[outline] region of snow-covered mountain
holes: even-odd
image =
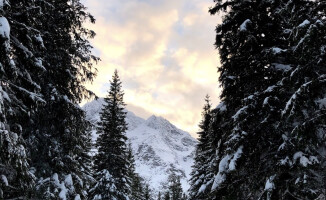
[[[193,159],[196,142],[196,140],[188,133],[179,129],[164,118],[153,115],[146,120],[139,117],[127,110],[126,120],[128,125],[128,130],[126,134],[132,147],[136,162],[136,172],[146,179],[153,190],[158,191],[162,190],[167,180],[168,175],[173,172],[182,177],[181,181],[184,191],[188,191],[189,185],[187,181],[190,177],[191,167],[193,163]],[[99,114],[104,100],[100,98],[84,105],[83,108],[86,112],[88,120],[95,124],[100,118]],[[97,137],[95,129],[93,132],[93,142]]]

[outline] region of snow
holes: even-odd
[[[74,198],[74,200],[81,200],[81,198],[79,194],[75,196],[77,197]]]
[[[300,28],[304,27],[310,24],[310,21],[306,20],[305,20],[297,27]]]
[[[265,93],[273,92],[274,89],[278,87],[274,85],[273,86],[269,86],[264,92]]]
[[[240,26],[240,31],[247,31],[247,25],[251,23],[252,23],[250,19],[246,19]]]
[[[250,100],[254,99],[254,95],[249,95],[249,96],[244,99],[246,100]]]
[[[4,91],[1,89],[0,90],[1,94],[2,92],[3,99],[5,99],[9,102],[11,102],[11,98],[10,100],[8,93]]]
[[[270,191],[274,189],[275,187],[274,183],[273,182],[273,181],[275,177],[276,176],[272,176],[268,178],[265,184],[265,189],[263,190],[268,191]]]
[[[300,164],[305,167],[309,166],[308,165],[308,164],[312,164],[311,163],[307,157],[303,156],[300,158]]]
[[[234,120],[235,121],[239,118],[239,114],[240,116],[244,111],[245,113],[248,108],[248,106],[245,106],[243,107],[237,111],[237,113],[233,116],[232,117]]]
[[[291,97],[286,104],[286,106],[284,110],[282,111],[282,115],[284,115],[288,111],[290,107],[294,102],[297,98],[297,95],[300,95],[301,93],[304,89],[306,87],[310,84],[312,83],[312,81],[308,81],[310,82],[307,82],[300,87]]]
[[[236,161],[240,158],[242,153],[243,153],[243,146],[240,146],[234,155],[231,161],[230,162],[229,166],[229,170],[232,171],[236,169]]]
[[[322,98],[324,99],[320,99],[315,102],[319,105],[320,110],[321,109],[326,108],[326,98]]]
[[[296,93],[294,93],[286,104],[286,106],[284,110],[282,111],[282,115],[283,115],[288,111],[290,106],[291,106],[292,103],[297,97]],[[299,88],[299,93],[301,91]]]
[[[3,9],[4,1],[5,0],[0,0],[0,9],[2,10]]]
[[[220,160],[219,167],[219,173],[224,172],[228,169],[229,163],[229,161],[231,157],[230,155],[226,155],[226,157],[225,155],[221,161]]]
[[[65,185],[70,188],[73,187],[73,182],[71,174],[67,175],[64,181]]]
[[[24,88],[16,86],[15,85],[16,89],[20,90],[20,91],[25,93],[29,95],[30,98],[34,101],[42,102],[45,103],[45,100],[40,97],[41,96],[37,94],[29,91]]]
[[[319,163],[319,161],[317,157],[315,156],[310,156],[309,159],[310,162],[314,164],[315,163]]]
[[[44,71],[46,71],[45,66],[44,68],[43,63],[41,59],[39,58],[35,58],[35,62],[34,62],[36,67],[38,67],[42,69]]]
[[[227,76],[226,78],[233,80],[236,79],[236,76]]]
[[[38,42],[43,43],[43,40],[40,34],[39,34],[35,36],[35,38]]]
[[[33,37],[37,40],[35,41],[38,41],[44,49],[44,46],[45,48],[43,39],[40,34],[37,35]]]
[[[321,20],[317,20],[316,23],[317,24],[322,25],[320,26],[324,26],[324,24]]]
[[[215,175],[213,184],[211,189],[212,191],[219,187],[225,180],[226,178],[226,174],[236,169],[236,161],[240,158],[242,153],[243,153],[243,146],[240,146],[235,153],[231,154],[233,155],[228,154],[224,156],[221,160],[219,164],[219,170],[217,174]]]
[[[312,164],[312,162],[305,156],[304,156],[303,152],[299,151],[300,152],[296,152],[293,157],[294,162],[296,162],[297,159],[301,159],[299,161],[302,166],[306,167],[310,164]],[[312,157],[313,160],[317,159],[316,157]]]
[[[8,39],[10,39],[10,27],[9,23],[5,17],[0,17],[0,35],[5,38]]]
[[[69,99],[67,95],[65,95],[63,96],[63,100],[64,100],[68,103],[72,103],[70,99]]]
[[[290,157],[286,157],[286,158],[280,160],[280,165],[286,166],[284,165],[288,164],[292,165],[292,163],[289,158]]]
[[[198,194],[204,192],[206,190],[207,186],[206,184],[202,184],[198,191]]]
[[[293,68],[289,65],[286,65],[278,63],[272,63],[272,64],[275,68],[275,69],[284,71],[288,71],[292,69]]]
[[[70,174],[65,177],[64,181],[60,183],[60,181],[57,173],[55,173],[54,175],[53,173],[52,180],[53,180],[55,185],[60,189],[59,198],[62,200],[66,200],[67,198],[68,191],[67,186],[70,190],[74,190],[73,186],[72,177]],[[76,199],[78,195],[77,195],[75,199]]]
[[[263,102],[264,107],[266,105],[267,105],[270,97],[266,97]]]
[[[226,175],[224,174],[219,173],[215,176],[214,180],[211,190],[212,191],[216,190],[216,188],[217,188],[225,181],[226,177]]]
[[[66,200],[66,196],[68,191],[67,192],[66,188],[62,187],[60,193],[59,192],[59,196],[62,200]]]
[[[16,154],[22,157],[26,157],[26,153],[25,148],[23,145],[18,145],[17,148],[16,152],[18,153]]]
[[[278,54],[282,52],[287,51],[277,47],[275,47],[271,49],[274,54]]]
[[[301,157],[302,157],[303,153],[304,152],[299,151],[301,152],[296,152],[293,157],[294,160],[296,160]]]
[[[227,110],[227,108],[224,102],[221,102],[221,104],[220,102],[216,108],[218,110],[221,112],[223,112]]]
[[[1,179],[5,186],[6,186],[10,185],[8,183],[7,177],[5,175],[1,175]]]

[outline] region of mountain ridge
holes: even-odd
[[[166,119],[160,116],[153,115],[146,119],[139,117],[130,111],[126,110],[126,120],[128,127],[126,134],[128,140],[131,144],[135,159],[136,171],[138,173],[148,182],[155,194],[165,189],[168,176],[173,172],[181,177],[181,182],[184,192],[188,191],[189,185],[188,180],[190,177],[191,167],[193,163],[194,152],[197,141],[188,133],[178,128]],[[100,98],[99,99],[85,104],[82,108],[86,113],[86,119],[89,120],[94,126],[100,119],[100,112],[105,99]],[[93,128],[92,135],[92,139],[94,143],[97,137],[96,130]]]

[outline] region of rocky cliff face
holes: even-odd
[[[159,191],[165,188],[168,175],[173,172],[181,176],[181,181],[184,191],[188,190],[189,186],[187,181],[190,177],[191,167],[193,163],[194,150],[197,142],[189,133],[182,131],[165,119],[154,115],[145,120],[135,115],[134,113],[127,111],[127,115],[126,120],[128,124],[128,130],[126,134],[132,146],[136,164],[136,172],[140,174],[150,185],[154,191]],[[98,99],[84,105],[83,109],[87,112],[87,119],[91,121],[94,125],[99,121],[99,115],[103,103],[103,99]],[[95,129],[93,132],[93,141],[95,142],[97,137]]]

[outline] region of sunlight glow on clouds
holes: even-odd
[[[176,0],[172,1],[160,0],[84,0],[85,5],[97,20],[95,25],[86,25],[98,34],[91,42],[102,61],[97,65],[98,75],[93,84],[88,84],[87,87],[92,90],[99,96],[105,96],[109,86],[109,81],[113,73],[114,69],[118,69],[122,81],[125,94],[125,101],[128,105],[127,109],[144,118],[152,114],[159,115],[167,119],[182,129],[188,131],[194,136],[198,129],[198,124],[201,119],[201,113],[206,93],[210,95],[214,106],[218,102],[219,90],[217,69],[218,63],[218,55],[213,45],[215,36],[214,28],[220,20],[215,16],[210,16],[207,9],[212,5],[212,1],[194,0]]]

